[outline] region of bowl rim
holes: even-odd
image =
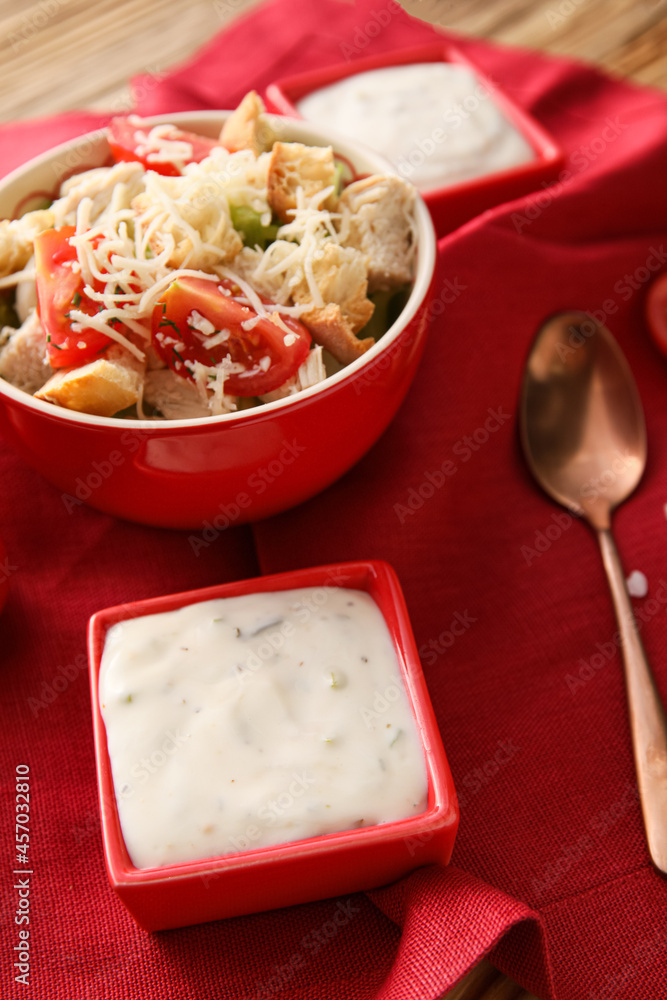
[[[437,239],[430,213],[422,196],[417,191],[415,209],[417,222],[418,240],[416,273],[409,297],[397,319],[370,349],[354,361],[317,384],[288,397],[246,409],[223,414],[184,419],[140,419],[99,416],[66,409],[36,398],[0,378],[0,395],[52,419],[98,428],[165,431],[194,429],[231,423],[250,423],[264,418],[268,414],[301,404],[312,398],[332,392],[342,383],[352,379],[376,359],[387,352],[405,331],[426,299],[436,270]],[[279,130],[288,122],[288,131],[297,132],[296,142],[312,136],[352,159],[365,159],[377,165],[373,172],[399,175],[392,165],[379,153],[331,129],[323,130],[299,117],[294,118],[266,111],[266,116],[273,127]],[[92,143],[97,147],[106,142],[109,126],[104,126],[59,144],[27,161],[0,179],[0,199],[6,196],[7,190],[32,170],[38,169],[60,156]],[[140,117],[142,121],[152,125],[167,124],[196,127],[198,123],[218,127],[232,111],[208,109]]]
[[[296,101],[317,90],[358,74],[373,70],[419,62],[436,62],[457,63],[470,69],[488,90],[492,99],[529,144],[535,153],[534,160],[456,183],[421,191],[421,195],[427,206],[448,200],[461,193],[479,191],[502,184],[506,180],[520,177],[540,179],[547,170],[550,174],[565,163],[565,152],[551,135],[531,114],[519,105],[465,52],[449,39],[360,57],[345,63],[339,63],[283,77],[271,82],[266,89],[268,103],[285,116],[304,118],[299,112]],[[392,166],[393,172],[401,174]]]
[[[105,861],[111,882],[115,887],[144,885],[184,880],[207,873],[223,874],[227,871],[260,866],[268,867],[290,858],[317,857],[340,853],[357,843],[373,844],[429,835],[446,828],[455,836],[459,820],[459,807],[452,776],[421,665],[403,592],[394,568],[385,561],[370,559],[303,568],[130,602],[97,612],[89,618],[87,647],[99,805],[101,814]],[[114,623],[143,615],[161,612],[220,597],[327,585],[364,590],[374,598],[389,629],[409,704],[418,729],[428,780],[428,800],[426,808],[418,815],[362,829],[345,830],[266,847],[150,868],[138,868],[132,864],[122,836],[99,696],[99,674],[106,633]]]

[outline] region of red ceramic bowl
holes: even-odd
[[[440,43],[427,46],[384,53],[284,78],[271,84],[267,89],[267,102],[271,110],[295,118],[302,118],[296,106],[303,97],[321,88],[356,74],[390,66],[429,62],[447,62],[463,64],[472,70],[499,108],[533,148],[536,159],[518,167],[421,193],[432,215],[438,236],[445,235],[487,209],[518,197],[549,183],[556,178],[564,163],[564,153],[538,122],[517,105],[453,44]]]
[[[105,858],[111,884],[137,921],[148,930],[158,930],[260,911],[367,889],[391,882],[424,865],[450,861],[459,817],[453,782],[428,694],[402,593],[394,571],[384,562],[367,561],[299,570],[120,606],[96,613],[90,621],[88,642],[94,733]],[[115,623],[142,615],[158,613],[213,598],[325,585],[367,591],[381,609],[394,643],[409,702],[420,734],[427,768],[428,798],[426,812],[407,819],[201,861],[140,870],[132,865],[124,844],[119,821],[98,691],[100,662],[107,630]]]
[[[296,505],[334,482],[372,446],[394,416],[414,376],[428,331],[436,254],[435,234],[425,203],[417,199],[417,269],[412,292],[398,319],[371,350],[345,369],[298,395],[250,410],[195,420],[132,421],[75,413],[33,398],[0,379],[0,432],[22,457],[62,491],[62,501],[69,512],[84,502],[113,515],[156,526],[221,531],[233,524],[260,519]],[[107,162],[110,155],[104,129],[60,146],[25,165],[0,182],[0,217],[12,217],[35,191],[53,192],[62,177]],[[383,158],[347,140],[306,124],[273,117],[273,126],[282,139],[329,146],[352,162],[359,173],[392,172]],[[228,112],[178,113],[149,122],[169,121],[200,134],[217,136]]]

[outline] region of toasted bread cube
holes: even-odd
[[[394,175],[376,175],[354,182],[344,189],[338,204],[350,210],[349,231],[345,244],[359,249],[368,259],[368,271],[369,291],[396,289],[412,280],[415,248],[414,219],[415,190],[408,182]]]
[[[316,254],[311,265],[312,274],[325,305],[329,303],[337,304],[354,334],[364,327],[373,314],[374,306],[367,296],[367,263],[362,254],[351,247],[343,247],[336,243],[331,242],[324,245],[321,251]],[[306,276],[293,290],[294,301],[298,303],[306,303],[313,300]]]
[[[318,308],[301,315],[300,319],[310,331],[315,342],[328,350],[333,357],[343,365],[351,363],[373,346],[375,342],[372,337],[361,340],[355,335],[349,323],[342,314],[340,305],[330,303],[323,308]]]
[[[32,394],[44,385],[53,372],[47,360],[45,336],[37,313],[34,309],[19,328],[12,332],[0,354],[0,376],[19,389]]]
[[[269,163],[267,180],[268,202],[274,213],[283,222],[289,222],[292,217],[290,213],[297,205],[296,195],[299,186],[303,191],[306,200],[331,185],[335,185],[336,174],[332,147],[312,147],[294,142],[287,143],[275,142]],[[334,200],[332,196],[324,207],[333,207]]]
[[[235,152],[246,149],[250,150],[257,156],[261,153],[270,149],[273,141],[273,135],[264,117],[265,105],[254,89],[248,93],[224,124],[220,134],[220,143],[231,152]]]
[[[17,219],[11,220],[4,219],[0,220],[0,277],[15,273],[22,270],[33,255],[35,237],[41,232],[54,226],[54,213],[49,209],[30,212]]]
[[[122,345],[113,343],[103,356],[80,367],[58,370],[39,391],[33,394],[38,398],[75,411],[103,416],[111,416],[138,402],[142,392],[145,362],[138,359]]]

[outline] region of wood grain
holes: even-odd
[[[182,0],[42,0],[26,3],[22,0],[3,0],[0,10],[0,120],[5,121],[83,108],[123,111],[132,106],[128,81],[139,73],[158,78],[188,58],[228,22],[249,10],[258,0],[188,0],[185,10]],[[458,32],[581,59],[636,81],[667,89],[667,0],[403,0],[410,14]],[[447,1000],[536,1000],[484,960],[447,995]]]
[[[3,0],[0,11],[0,121],[37,116],[84,107],[122,111],[131,105],[128,79],[142,72],[158,77],[191,56],[229,21],[248,11],[258,0],[189,0],[185,17],[182,0],[39,0],[27,3],[17,0]],[[413,15],[459,32],[591,61],[617,74],[667,89],[667,0],[404,0],[404,6]]]

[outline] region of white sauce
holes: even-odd
[[[121,826],[127,850],[136,868],[147,868],[217,856],[405,818],[423,812],[427,804],[427,778],[422,747],[388,629],[378,607],[367,593],[332,586],[243,596],[197,603],[175,611],[123,621],[109,629],[101,662],[99,690]]]
[[[384,68],[354,75],[307,95],[296,105],[300,113],[306,119],[341,131],[385,155],[400,174],[423,192],[510,168],[535,159],[535,153],[530,145],[497,107],[490,91],[468,67],[453,63],[418,63]]]

